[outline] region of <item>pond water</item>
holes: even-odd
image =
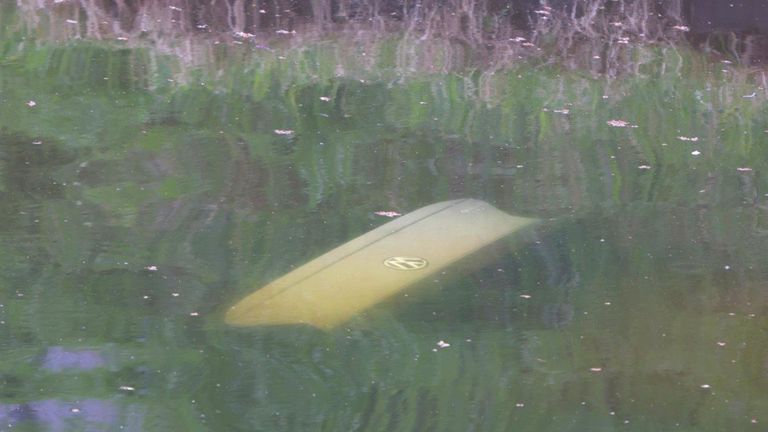
[[[394,36],[348,40],[343,37],[256,45],[249,38],[227,42],[196,37],[163,49],[161,41],[71,38],[54,28],[32,27],[6,6],[0,49],[0,430],[51,431],[707,431],[762,430],[768,422],[768,120],[765,73],[674,45],[616,45],[618,72],[601,63],[600,68],[570,68],[532,58],[499,68],[454,67],[455,47]],[[223,323],[224,311],[246,295],[328,251],[420,207],[461,197],[482,200],[509,214],[540,219],[533,235],[513,239],[481,267],[434,277],[325,331],[301,324],[236,328]],[[373,282],[362,277],[345,281],[361,291]]]

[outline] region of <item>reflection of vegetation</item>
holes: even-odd
[[[428,72],[415,60],[426,51],[434,59],[456,55],[451,45],[391,37],[368,41],[355,49],[348,38],[254,50],[235,44],[210,45],[211,63],[186,70],[182,61],[145,48],[114,48],[106,42],[79,41],[53,47],[46,37],[20,44],[21,29],[11,24],[1,26],[0,133],[0,305],[0,397],[5,404],[45,399],[114,398],[148,406],[148,424],[159,430],[187,430],[203,416],[211,430],[468,430],[607,430],[620,424],[628,430],[664,430],[679,422],[692,430],[742,430],[744,422],[768,409],[764,393],[766,344],[761,315],[765,310],[766,165],[764,92],[754,72],[727,65],[712,65],[686,48],[619,46],[634,74],[610,80],[534,60],[479,70],[442,66]],[[326,336],[302,329],[232,333],[216,327],[218,308],[302,262],[381,223],[371,212],[384,209],[404,212],[434,201],[465,196],[483,198],[510,212],[569,220],[543,235],[542,242],[444,289],[444,296],[427,299],[428,309],[378,311],[356,327]],[[36,357],[51,346],[103,348],[117,359],[107,369],[64,376],[41,371]],[[624,120],[637,127],[609,127],[608,120]],[[432,352],[441,338],[453,346]],[[135,393],[118,392],[120,385],[136,387]]]

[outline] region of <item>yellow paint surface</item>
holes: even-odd
[[[257,290],[229,309],[224,320],[229,324],[236,326],[268,325],[302,323],[329,330],[368,308],[508,235],[534,224],[537,220],[509,215],[482,201],[471,199],[463,199],[433,204],[410,213],[377,228],[336,248]],[[395,259],[396,263],[388,267],[384,262],[392,258],[410,258],[400,267],[427,262],[422,268],[405,270],[395,268],[404,260]]]

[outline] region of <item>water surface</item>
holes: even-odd
[[[616,46],[632,63],[618,76],[529,60],[500,69],[420,68],[410,61],[421,55],[442,58],[456,52],[442,43],[410,45],[399,36],[373,38],[355,52],[345,37],[269,47],[199,40],[192,57],[175,56],[137,41],[47,38],[19,25],[6,25],[0,69],[0,430],[269,431],[536,431],[759,430],[768,420],[768,334],[766,324],[768,271],[767,96],[762,72],[709,58],[681,46]],[[379,212],[405,213],[432,203],[459,198],[481,199],[510,214],[542,219],[536,237],[506,250],[481,269],[431,281],[430,286],[373,307],[329,332],[297,325],[233,329],[222,323],[223,311],[242,297],[319,255],[391,220]]]

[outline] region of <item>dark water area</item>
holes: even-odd
[[[255,16],[201,9],[198,3],[0,2],[0,431],[759,431],[768,423],[768,118],[766,72],[739,49],[739,35],[704,34],[703,40],[683,7],[656,20],[631,20],[643,2],[613,2],[608,14],[561,26],[554,3],[529,28],[490,26],[506,43],[478,49],[489,35],[472,20],[438,14],[407,29],[385,21],[330,20],[312,26],[269,14],[275,27],[253,28]],[[434,203],[469,199],[482,201],[507,214],[538,220],[524,236],[505,237],[471,265],[429,262],[429,276],[353,313],[341,310],[379,281],[337,259],[338,302],[322,303],[345,318],[323,329],[304,324],[231,326],[224,315],[238,301],[331,250]],[[459,241],[494,226],[478,220],[444,232],[459,254],[477,257]],[[441,225],[426,225],[395,244],[414,238],[442,239]],[[218,21],[224,30],[197,28]],[[297,297],[295,309],[310,308]]]

